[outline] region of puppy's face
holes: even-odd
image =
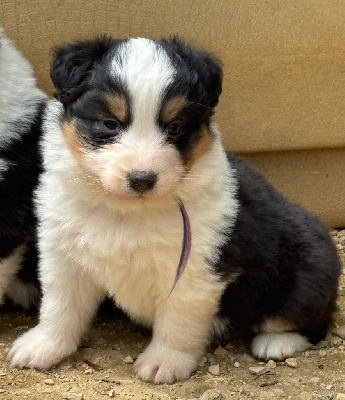
[[[92,42],[80,43],[57,50],[50,74],[57,89],[57,97],[65,104],[65,113],[61,123],[64,137],[72,154],[86,170],[96,176],[106,190],[123,199],[155,200],[173,193],[179,183],[188,173],[195,162],[207,152],[214,140],[209,128],[210,120],[221,90],[221,70],[218,62],[208,53],[193,49],[176,39],[156,41],[145,39],[116,40],[102,37]]]

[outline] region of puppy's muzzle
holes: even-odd
[[[141,194],[149,191],[153,189],[157,181],[157,175],[152,171],[151,170],[147,171],[140,171],[134,170],[129,173],[127,179],[129,185],[131,189]]]

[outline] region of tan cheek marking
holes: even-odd
[[[213,140],[213,136],[208,127],[204,126],[202,129],[202,135],[199,141],[193,151],[191,158],[188,160],[187,165],[188,168],[192,167],[209,149],[211,145]]]
[[[63,123],[61,128],[62,130],[63,136],[71,152],[76,159],[80,161],[84,157],[86,150],[79,138],[76,129],[76,122],[73,118],[73,120],[66,122]]]
[[[127,118],[128,120],[129,113],[129,109],[128,104],[126,99],[123,95],[117,94],[106,95],[106,101],[108,106],[111,113],[122,122],[126,121]]]
[[[171,99],[165,104],[164,105],[161,114],[162,121],[164,125],[169,123],[173,121],[187,103],[187,102],[186,98],[182,97],[176,97],[172,99]]]

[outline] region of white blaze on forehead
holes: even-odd
[[[153,40],[139,38],[128,40],[121,45],[114,56],[112,63],[112,71],[114,80],[122,83],[127,93],[130,105],[131,123],[115,144],[104,148],[104,151],[95,152],[96,161],[92,156],[87,162],[100,177],[101,181],[106,188],[120,196],[128,198],[134,196],[127,183],[129,172],[133,170],[152,170],[158,177],[153,193],[154,196],[165,196],[173,190],[175,182],[179,180],[184,170],[178,151],[172,146],[166,143],[165,137],[157,123],[157,119],[163,96],[169,86],[173,81],[176,72],[166,52]]]
[[[152,40],[141,38],[127,40],[119,49],[118,53],[115,57],[112,64],[114,75],[123,82],[125,83],[130,99],[133,122],[132,127],[135,132],[147,135],[157,130],[155,122],[163,93],[174,78],[175,71],[168,56],[164,50]]]

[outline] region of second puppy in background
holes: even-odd
[[[37,277],[36,219],[34,211],[33,192],[37,184],[39,174],[41,170],[41,158],[39,152],[39,142],[41,135],[41,119],[44,107],[47,101],[47,96],[37,88],[31,65],[20,53],[6,36],[0,26],[0,303],[6,296],[16,303],[26,308],[39,302],[39,287]]]
[[[153,383],[166,383],[189,378],[212,335],[254,335],[252,349],[255,356],[264,359],[282,359],[305,349],[325,337],[335,305],[340,265],[335,247],[325,226],[315,217],[285,199],[260,174],[239,158],[224,151],[213,115],[221,91],[222,73],[219,61],[212,55],[176,39],[159,40],[139,39],[119,40],[105,37],[61,47],[55,51],[51,72],[59,101],[50,101],[45,118],[43,148],[45,169],[36,195],[39,214],[40,274],[44,293],[39,325],[16,340],[9,354],[12,364],[21,367],[47,369],[75,351],[100,302],[107,293],[136,321],[153,328],[153,340],[135,362],[135,369],[140,377]],[[171,293],[179,262],[184,228],[176,198],[183,203],[189,215],[192,243],[190,256],[184,272]],[[189,236],[188,218],[185,214],[185,230]],[[189,252],[188,244],[184,250],[184,256]]]

